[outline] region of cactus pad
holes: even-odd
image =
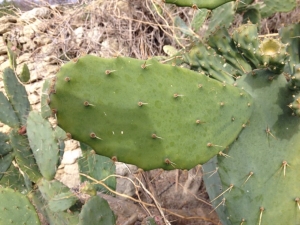
[[[110,158],[103,156],[95,154],[95,150],[94,152],[90,147],[85,145],[83,148],[84,143],[80,143],[83,152],[82,154],[83,156],[79,158],[78,162],[79,168],[80,173],[82,173],[90,176],[97,180],[101,180],[109,176],[110,175],[115,174],[116,170],[115,163]],[[109,179],[105,180],[105,182],[104,183],[114,190],[116,189],[116,178],[114,177],[110,177]],[[108,192],[107,191],[102,185],[98,184],[94,184],[94,188],[98,191],[104,192]],[[80,176],[81,182],[88,181],[90,180],[85,177],[86,176]],[[85,148],[86,150],[83,149]]]
[[[292,115],[292,111],[288,106],[292,99],[292,92],[286,87],[287,83],[283,75],[276,76],[269,72],[261,70],[252,75],[248,75],[242,78],[238,81],[238,85],[243,86],[254,98],[254,110],[252,115],[249,120],[249,125],[239,136],[238,140],[232,144],[228,152],[233,158],[218,157],[218,172],[222,181],[222,189],[212,201],[222,209],[226,209],[227,213],[227,219],[222,224],[242,224],[243,220],[247,224],[299,224],[299,200],[300,173],[298,168],[300,164],[299,154],[300,138],[300,118]],[[206,188],[210,192],[210,186]]]
[[[107,156],[113,159],[137,165],[146,170],[157,168],[171,169],[178,168],[191,168],[198,164],[205,162],[226,148],[235,138],[247,122],[252,110],[250,97],[246,92],[229,84],[221,83],[206,76],[184,69],[161,64],[154,60],[144,61],[128,58],[105,59],[87,55],[76,62],[71,62],[62,67],[53,86],[50,105],[58,120],[58,125],[70,134],[73,138],[89,145],[99,154]]]
[[[98,196],[92,196],[85,204],[83,207],[81,212],[79,216],[79,225],[91,224],[104,225],[114,225],[115,223],[115,216],[111,210],[106,200],[103,199]]]
[[[30,80],[30,72],[28,67],[27,64],[23,64],[22,70],[20,74],[19,78],[21,82],[26,83]]]
[[[8,135],[1,132],[0,133],[0,157],[2,157],[8,153],[12,151],[12,148],[10,144],[8,143],[9,139]]]
[[[58,157],[59,150],[55,139],[55,135],[50,123],[46,120],[37,112],[32,111],[29,115],[27,121],[27,134],[30,146],[35,157],[38,166],[41,173],[46,179],[50,180],[54,178],[58,161]]]
[[[25,195],[23,195],[17,191],[14,190],[9,188],[1,188],[0,186],[0,208],[1,214],[0,221],[0,225],[14,224],[23,225],[31,225],[40,224],[40,222],[37,214],[33,206]]]
[[[9,100],[11,103],[15,112],[17,115],[22,125],[26,125],[26,119],[29,113],[30,109],[30,105],[25,87],[19,82],[14,72],[11,68],[6,68],[3,73],[3,78],[5,90]]]
[[[16,161],[21,170],[26,174],[27,174],[31,181],[36,182],[41,178],[41,173],[40,175],[39,169],[33,156],[33,152],[31,150],[29,145],[28,140],[25,136],[19,134],[16,130],[12,130],[9,135],[11,143],[11,145],[14,151]]]
[[[18,127],[19,125],[19,121],[17,116],[12,107],[12,106],[3,93],[4,92],[0,92],[0,104],[1,108],[0,115],[0,121],[5,124],[6,124],[11,127]]]
[[[69,188],[60,182],[55,180],[51,181],[47,181],[46,179],[41,179],[38,184],[39,191],[40,191],[47,205],[52,212],[61,212],[66,210],[73,206],[78,199],[77,198],[70,190]]]
[[[6,172],[10,166],[14,157],[15,156],[11,153],[6,155],[5,156],[0,158],[0,181],[2,177]]]
[[[43,118],[47,118],[51,116],[51,110],[48,104],[49,98],[49,97],[48,93],[50,88],[51,83],[50,80],[45,80],[42,88],[41,101],[41,114]]]

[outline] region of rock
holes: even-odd
[[[136,190],[134,184],[127,179],[119,178],[117,178],[116,192],[124,194],[131,196],[135,195]],[[116,163],[116,174],[118,175],[125,176],[133,180],[135,179],[134,175],[133,175],[138,169],[136,166],[128,164],[117,162]],[[119,197],[117,198],[121,198],[123,197]]]
[[[1,73],[5,70],[4,69],[10,66],[9,60],[7,60],[1,64],[0,67],[0,71]]]
[[[4,63],[8,58],[8,56],[6,55],[1,55],[0,58],[0,64]]]
[[[124,176],[128,176],[134,174],[138,169],[138,167],[134,165],[122,163],[120,162],[116,162],[116,174],[119,175]]]
[[[65,165],[70,165],[75,163],[78,158],[82,156],[82,152],[80,148],[77,148],[77,149],[70,151],[65,151],[61,163]]]
[[[17,59],[17,64],[20,64],[26,62],[27,63],[31,61],[32,54],[30,53],[25,53],[23,54],[19,57]]]
[[[29,25],[24,26],[23,29],[23,35],[26,37],[31,39],[34,38],[35,34],[35,30],[34,32],[32,25],[29,24]]]
[[[78,141],[72,140],[73,139],[65,141],[65,151],[71,151],[79,148],[79,146]]]
[[[54,41],[45,34],[42,34],[38,36],[33,39],[34,43],[38,46],[42,46],[52,43],[50,42]]]
[[[49,56],[53,54],[54,51],[55,53],[56,46],[52,43],[50,44],[49,44],[42,46],[40,53],[44,55],[45,56]]]
[[[19,40],[19,43],[24,44],[31,40],[30,38],[25,36],[21,36],[18,40]]]
[[[38,18],[42,19],[46,19],[51,17],[51,10],[49,8],[43,7],[39,7],[41,8],[35,8],[22,14],[20,18],[20,20],[26,21],[31,20],[36,20]]]
[[[74,188],[79,186],[80,182],[79,172],[78,165],[77,163],[70,165],[65,165],[64,168],[64,173],[58,174],[57,173],[55,178],[59,180],[64,184],[70,188]]]
[[[6,23],[2,24],[1,22],[0,27],[0,35],[4,35],[3,34],[8,32],[13,29],[16,25],[15,23]]]
[[[119,44],[117,39],[112,38],[108,38],[102,42],[101,45],[101,57],[109,57],[113,55],[114,53],[118,52],[119,48]]]
[[[2,127],[0,129],[1,132],[8,134],[11,130],[11,128],[5,124],[2,124]]]
[[[47,24],[40,20],[37,20],[31,24],[33,30],[37,33],[42,32],[42,33],[46,31],[47,27],[48,27]]]
[[[92,40],[95,43],[99,43],[103,41],[103,36],[104,30],[99,27],[95,27],[87,31],[87,34],[88,40]],[[116,47],[118,47],[118,44],[116,44]]]
[[[6,55],[7,53],[7,47],[3,39],[0,37],[0,55]]]
[[[43,61],[45,60],[41,61],[38,59],[33,63],[28,65],[29,69],[31,70],[30,79],[32,81],[43,79],[48,77],[57,73],[60,67],[56,65],[51,65],[47,62]],[[41,57],[43,57],[42,55]]]
[[[17,17],[9,15],[8,16],[4,16],[0,18],[0,24],[11,23],[17,23]]]
[[[79,45],[83,42],[82,38],[84,35],[84,29],[82,26],[77,28],[74,30],[75,39],[77,44]]]

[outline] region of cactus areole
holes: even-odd
[[[157,168],[172,169],[188,169],[205,162],[225,149],[233,141],[246,123],[252,111],[251,104],[251,98],[245,91],[230,84],[222,83],[195,72],[185,69],[161,64],[153,59],[145,61],[121,57],[110,59],[105,59],[87,55],[77,60],[76,62],[72,61],[63,66],[50,86],[50,107],[56,115],[59,125],[75,139],[90,145],[97,153],[124,162],[134,164],[145,170]]]

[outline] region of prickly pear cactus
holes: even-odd
[[[69,188],[58,181],[57,180],[49,181],[45,180],[47,179],[41,179],[38,184],[39,191],[40,191],[43,198],[47,203],[48,201],[48,206],[51,211],[55,213],[58,212],[62,212],[68,209],[75,204],[78,199],[70,190]]]
[[[111,157],[113,161],[117,160],[137,165],[146,170],[157,168],[171,169],[178,168],[191,168],[200,163],[204,163],[212,157],[220,153],[233,141],[240,131],[245,126],[252,111],[251,99],[244,90],[225,83],[219,82],[189,70],[162,64],[154,60],[143,61],[129,58],[104,59],[88,55],[75,62],[70,62],[61,68],[51,90],[50,106],[57,117],[59,125],[74,138],[89,145],[99,154]]]
[[[93,149],[86,145],[82,143],[80,143],[80,144],[82,151],[82,156],[78,160],[79,172],[92,177],[93,178],[97,180],[100,180],[105,179],[104,183],[109,187],[114,190],[116,189],[116,179],[113,175],[107,179],[104,178],[106,178],[110,175],[116,173],[116,169],[115,162],[109,158],[101,155],[96,154],[96,153]],[[107,192],[107,191],[102,185],[98,184],[88,184],[90,185],[85,185],[86,187],[91,186],[93,186],[94,191],[100,191],[103,193]],[[80,176],[80,179],[82,183],[90,181],[89,179],[88,179],[84,176]]]
[[[253,106],[254,110],[249,120],[249,124],[240,134],[237,139],[228,149],[228,153],[231,157],[219,157],[203,166],[206,186],[212,202],[223,224],[227,225],[238,224],[300,224],[299,211],[300,207],[299,200],[299,187],[300,183],[298,178],[300,174],[297,168],[300,163],[299,155],[300,133],[299,102],[297,70],[298,66],[293,63],[299,62],[299,54],[293,54],[298,49],[291,49],[290,45],[299,46],[293,38],[298,26],[296,24],[293,31],[290,27],[282,29],[281,34],[286,43],[290,42],[287,49],[291,56],[291,60],[284,50],[276,47],[283,45],[276,40],[270,40],[262,41],[261,44],[266,44],[266,52],[275,52],[277,57],[270,57],[269,61],[274,67],[269,66],[265,69],[256,69],[237,80],[237,86],[242,87],[253,97]],[[257,51],[249,52],[249,48],[244,48],[248,59],[253,57],[260,65],[266,55],[261,54],[259,42],[250,46],[256,46]],[[283,71],[291,73],[288,77]],[[253,59],[248,62],[255,64]],[[286,81],[287,76],[291,81]]]
[[[4,85],[6,93],[0,92],[0,103],[1,107],[0,116],[0,121],[10,126],[11,129],[8,135],[0,132],[0,207],[1,213],[0,220],[0,224],[40,224],[36,210],[41,214],[50,225],[64,225],[68,224],[73,225],[78,224],[81,207],[77,197],[71,192],[69,188],[57,181],[53,180],[56,172],[59,154],[60,149],[63,153],[64,146],[63,141],[67,138],[66,134],[61,128],[57,127],[53,129],[50,123],[44,118],[49,117],[43,106],[43,116],[36,112],[30,111],[30,106],[25,88],[11,68],[5,68],[3,76]],[[105,213],[113,215],[108,206],[105,205]],[[84,218],[79,221],[84,224],[92,224]],[[23,80],[25,81],[29,78],[28,69]],[[44,98],[45,104],[47,106],[47,98]],[[105,221],[111,218],[108,215]],[[47,84],[44,91],[47,92]],[[92,207],[100,205],[92,204]],[[93,219],[88,218],[89,221]]]
[[[287,83],[285,78],[282,74],[278,75],[265,71],[259,71],[242,77],[238,82],[238,86],[243,87],[254,97],[254,110],[249,120],[249,124],[238,137],[237,141],[232,144],[229,149],[230,158],[218,157],[217,172],[212,176],[220,176],[222,183],[222,190],[211,199],[215,207],[226,208],[227,214],[226,220],[221,222],[225,224],[239,224],[244,221],[248,224],[299,224],[299,189],[300,182],[298,178],[300,174],[297,168],[300,163],[299,153],[300,139],[300,119],[292,115],[292,111],[288,106],[293,99],[293,94],[287,87]],[[212,186],[207,186],[208,191]]]
[[[33,206],[30,202],[28,198],[17,191],[14,190],[9,188],[4,188],[0,187],[0,201],[1,199],[0,208],[1,212],[0,223],[1,225],[14,224],[26,224],[31,225],[40,224],[40,222],[37,214]]]
[[[110,209],[108,204],[106,200],[103,199],[98,196],[93,196],[88,199],[88,200],[84,205],[81,212],[79,216],[79,225],[91,224],[106,225],[114,225],[116,221],[115,215],[113,213]]]
[[[32,111],[29,115],[27,121],[27,134],[29,142],[31,148],[40,171],[44,178],[50,180],[54,178],[56,171],[58,160],[59,154],[58,156],[59,151],[57,143],[54,136],[54,132],[52,128],[50,123],[46,120],[37,112]]]

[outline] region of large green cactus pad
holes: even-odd
[[[245,91],[228,84],[222,83],[192,71],[176,67],[161,64],[154,60],[144,61],[128,58],[105,59],[87,55],[76,62],[71,62],[62,67],[52,91],[50,107],[56,114],[58,121],[58,125],[71,134],[72,137],[89,145],[98,153],[120,161],[137,165],[146,170],[157,168],[171,169],[178,168],[191,168],[200,163],[205,162],[228,146],[235,138],[245,125],[252,111],[251,99]]]
[[[31,225],[40,224],[40,222],[37,214],[33,206],[25,195],[23,195],[17,191],[14,190],[9,188],[1,188],[0,186],[0,209],[1,213],[0,220],[0,225],[14,224],[23,225]]]
[[[233,158],[218,157],[218,171],[222,181],[223,190],[215,194],[216,200],[211,199],[215,205],[227,210],[227,220],[223,221],[223,224],[241,224],[243,218],[246,224],[286,224],[295,225],[300,223],[299,210],[299,200],[300,194],[299,190],[300,182],[299,178],[300,174],[299,170],[300,160],[298,156],[300,152],[300,120],[297,116],[292,116],[293,111],[288,106],[293,99],[293,92],[286,87],[287,83],[283,75],[275,76],[265,71],[259,71],[255,76],[249,75],[242,78],[239,82],[239,86],[243,86],[254,98],[254,110],[252,115],[249,120],[250,124],[239,136],[238,140],[230,147],[229,153]],[[207,187],[208,192],[212,187]]]

